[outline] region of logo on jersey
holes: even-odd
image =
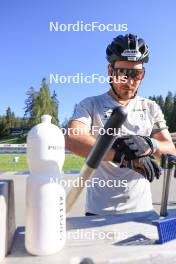
[[[134,112],[139,113],[139,114],[141,120],[145,120],[145,113],[146,109],[144,108],[142,109],[138,108],[140,109],[135,109],[135,108],[131,110]]]
[[[113,109],[109,109],[108,107],[104,107],[104,119],[109,119],[110,115],[111,116]]]

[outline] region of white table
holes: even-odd
[[[134,264],[163,263],[171,264],[176,263],[176,240],[174,240],[162,245],[155,244],[155,242],[158,238],[157,229],[150,221],[160,218],[154,211],[149,213],[134,213],[122,215],[99,217],[100,216],[80,217],[71,217],[67,219],[67,242],[63,250],[56,255],[41,257],[31,256],[26,253],[24,246],[24,227],[18,228],[11,254],[1,263],[4,264],[69,264],[78,264],[82,258],[89,257],[93,259],[96,264],[117,263],[119,264],[128,263]],[[170,216],[176,216],[176,210],[170,210]]]

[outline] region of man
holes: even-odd
[[[83,157],[87,157],[90,151],[95,144],[98,133],[94,128],[102,128],[109,117],[112,110],[120,104],[126,106],[128,113],[127,118],[121,128],[117,139],[110,150],[105,156],[99,167],[92,175],[92,185],[87,187],[86,200],[86,215],[96,214],[100,215],[133,212],[149,211],[153,209],[150,187],[150,183],[155,177],[159,179],[160,171],[156,163],[151,159],[152,154],[159,158],[162,153],[168,153],[175,154],[175,148],[165,122],[164,117],[158,105],[153,101],[137,96],[137,92],[145,73],[144,64],[148,62],[149,58],[149,50],[144,40],[132,34],[124,35],[117,36],[107,48],[106,52],[108,63],[108,74],[110,78],[110,90],[102,95],[86,98],[75,107],[74,113],[69,123],[69,132],[66,137],[66,148]],[[75,128],[79,131],[89,131],[86,133],[74,133]],[[103,181],[104,185],[98,184]],[[110,185],[110,179],[113,184]]]

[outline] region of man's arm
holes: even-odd
[[[67,130],[67,133],[65,137],[65,148],[69,150],[77,155],[81,156],[85,158],[87,157],[92,148],[95,144],[96,140],[90,133],[88,127],[88,126],[81,122],[76,120],[73,120],[69,122]],[[108,151],[103,160],[110,161],[112,160],[115,154],[115,151],[112,149]]]
[[[152,138],[154,138],[156,140],[157,144],[157,149],[154,155],[156,158],[160,158],[161,154],[176,154],[176,150],[174,145],[170,134],[168,130],[166,129],[164,129],[159,132],[152,134]]]

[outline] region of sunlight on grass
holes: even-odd
[[[0,154],[0,171],[27,171],[29,170],[27,164],[26,154]],[[84,159],[75,155],[66,155],[63,169],[64,171],[75,170],[80,170],[84,162]],[[17,163],[14,162],[14,157],[19,157],[19,162]]]

